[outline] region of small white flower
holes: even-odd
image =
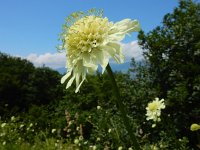
[[[52,131],[50,132],[55,133],[56,131],[56,129],[52,129]]]
[[[67,129],[68,134],[70,131],[71,133],[71,129]]]
[[[96,145],[94,145],[92,149],[95,150],[97,149]]]
[[[74,141],[74,145],[75,143],[77,145],[79,142],[78,138],[77,140],[76,138]]]
[[[97,106],[97,110],[100,110],[101,108],[101,106]]]
[[[70,87],[75,79],[76,84],[76,88],[75,92],[78,92],[81,85],[86,79],[86,74],[94,74],[97,70],[99,63],[102,68],[102,73],[104,72],[106,67],[108,64],[110,58],[112,58],[118,63],[124,63],[124,57],[121,46],[119,42],[124,39],[126,35],[132,32],[140,30],[140,26],[138,20],[125,19],[121,21],[115,23],[109,22],[108,18],[102,18],[103,13],[98,14],[93,11],[93,13],[84,14],[78,12],[73,14],[66,19],[67,21],[64,27],[63,32],[61,35],[62,45],[62,49],[67,51],[67,61],[66,68],[68,69],[66,75],[62,76],[61,83],[63,83],[69,78],[70,78],[67,84],[66,89]]]
[[[100,139],[101,138],[97,137],[96,141],[100,141]]]
[[[108,133],[111,133],[112,129],[110,129],[109,128]]]
[[[2,145],[6,145],[6,141],[5,140],[2,144]]]
[[[164,99],[159,100],[159,98],[155,98],[155,100],[147,104],[149,105],[146,107],[147,112],[146,114],[147,118],[145,119],[150,120],[154,120],[152,121],[157,122],[161,121],[160,117],[161,113],[161,109],[164,109],[165,108]],[[155,127],[156,125],[157,124],[153,124],[152,127]]]
[[[30,123],[29,127],[32,127],[33,125],[33,123]]]
[[[0,133],[0,137],[5,136],[7,134],[3,132],[4,133]]]
[[[2,128],[6,126],[6,123],[2,123],[1,126]]]
[[[79,136],[79,140],[82,141],[83,140],[83,136]]]
[[[152,123],[152,128],[155,128],[156,126],[155,122],[153,125]]]
[[[88,144],[88,141],[86,141],[83,143],[84,145]]]
[[[24,127],[24,124],[21,124],[20,127],[20,129]]]
[[[15,121],[15,116],[12,116],[11,119],[11,121]]]
[[[123,148],[121,145],[119,148],[118,146],[118,150],[122,150]]]
[[[58,143],[55,143],[55,147],[59,146],[58,145]]]
[[[133,150],[130,146],[128,149],[129,150]]]
[[[68,125],[72,125],[73,124],[73,120],[72,120],[68,122]]]

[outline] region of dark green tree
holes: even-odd
[[[61,99],[63,95],[63,89],[61,83],[60,85],[60,80],[61,76],[58,72],[46,67],[39,68],[35,68],[32,63],[24,59],[19,58],[10,56],[6,54],[0,53],[0,116],[6,116],[8,117],[12,115],[16,115],[16,113],[23,112],[27,112],[29,108],[33,105],[37,105],[39,106],[43,105],[47,105]]]
[[[138,37],[139,39],[139,43],[144,50],[144,54],[146,59],[150,64],[149,69],[149,73],[151,77],[153,87],[156,88],[159,94],[158,96],[162,98],[166,98],[167,102],[167,113],[170,113],[171,115],[172,122],[176,127],[177,136],[189,136],[190,132],[189,130],[190,124],[196,122],[200,122],[200,103],[199,99],[200,95],[200,4],[192,1],[193,0],[184,0],[180,2],[178,7],[174,9],[173,13],[166,14],[163,20],[162,25],[157,27],[148,33],[141,31]],[[191,139],[191,143],[196,141],[193,139]]]
[[[2,53],[0,53],[0,104],[0,115],[1,115],[5,112],[2,110],[9,110],[8,114],[11,114],[26,108],[29,104],[29,103],[32,99],[32,92],[31,81],[34,70],[35,69],[32,63],[28,62],[27,60],[23,60],[19,58],[15,57],[12,57]]]

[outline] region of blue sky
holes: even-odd
[[[62,29],[62,25],[66,17],[73,12],[78,11],[86,11],[92,8],[103,9],[104,11],[104,16],[108,17],[110,21],[116,22],[126,18],[138,19],[141,25],[142,29],[146,32],[151,30],[161,23],[162,19],[165,14],[173,11],[174,7],[178,6],[178,0],[109,0],[5,0],[1,0],[0,9],[0,51],[7,53],[11,55],[17,55],[22,57],[27,58],[34,63],[42,64],[43,63],[47,63],[48,59],[54,59],[52,55],[56,55],[54,54],[57,53],[56,46],[60,43],[58,40],[58,35]],[[131,37],[127,37],[123,42],[129,44],[124,46],[130,50],[128,51],[137,51],[138,48],[135,42],[137,39],[137,33],[133,33]],[[136,48],[130,49],[130,46],[136,46]],[[57,56],[54,63],[55,63],[58,58]],[[33,62],[33,61],[37,59],[37,62]],[[64,59],[63,55],[61,59]]]

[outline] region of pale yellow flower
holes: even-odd
[[[30,123],[29,127],[32,127],[33,125],[33,123]]]
[[[95,74],[99,64],[102,68],[102,73],[104,72],[106,67],[108,64],[110,58],[112,58],[118,63],[124,63],[124,57],[121,46],[119,42],[124,39],[125,35],[135,31],[140,31],[140,26],[138,20],[125,19],[121,21],[114,23],[109,21],[107,17],[102,17],[102,13],[97,13],[93,10],[88,12],[90,13],[85,14],[80,12],[71,14],[71,18],[67,17],[67,22],[64,26],[63,32],[61,35],[62,44],[61,49],[67,50],[67,65],[66,63],[67,73],[61,78],[61,83],[63,83],[69,78],[70,78],[67,84],[66,88],[69,88],[75,79],[76,84],[76,88],[75,92],[78,92],[80,87],[86,78],[86,74]]]
[[[122,150],[123,148],[121,145],[119,148],[118,146],[118,150]]]
[[[150,120],[154,120],[152,121],[157,122],[161,121],[160,117],[161,113],[161,109],[164,109],[165,108],[164,99],[159,100],[159,98],[155,98],[155,100],[147,104],[149,105],[146,107],[147,112],[146,114],[147,118],[145,119]],[[157,124],[153,124],[152,127],[155,127],[156,125]]]
[[[50,132],[55,133],[56,131],[56,129],[52,129],[52,131]]]
[[[74,141],[74,144],[78,144],[79,142],[78,138],[77,140],[76,138]]]
[[[108,133],[111,133],[112,129],[108,129]]]
[[[24,127],[24,124],[21,124],[19,127],[20,129]]]
[[[195,123],[191,125],[190,130],[192,131],[196,131],[200,129],[200,125]]]
[[[11,119],[11,121],[15,121],[15,116],[12,116]]]
[[[101,108],[101,106],[97,106],[97,110],[100,110]]]
[[[92,149],[92,150],[96,150],[97,148],[95,144]]]
[[[6,126],[6,123],[2,123],[1,126],[2,128]]]

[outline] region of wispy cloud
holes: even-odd
[[[26,57],[25,58],[33,63],[35,66],[40,67],[44,65],[50,67],[54,69],[64,67],[66,63],[66,60],[65,53],[52,53],[54,54],[48,53],[47,53],[40,55],[34,54],[30,54]]]
[[[128,62],[132,60],[130,59],[134,57],[136,61],[138,61],[142,59],[143,59],[142,50],[139,46],[137,41],[133,41],[129,43],[121,43],[123,51],[124,56],[125,55],[127,63]]]
[[[30,54],[27,56],[25,58],[30,61],[36,66],[39,67],[44,65],[52,68],[55,69],[63,67],[65,67],[66,61],[66,53],[47,53],[39,55],[35,54]],[[133,57],[137,60],[141,60],[143,58],[142,54],[142,50],[141,49],[138,45],[137,41],[133,41],[129,43],[121,43],[123,51],[124,56],[125,54],[126,62],[127,62],[131,61],[131,57],[132,59]]]

